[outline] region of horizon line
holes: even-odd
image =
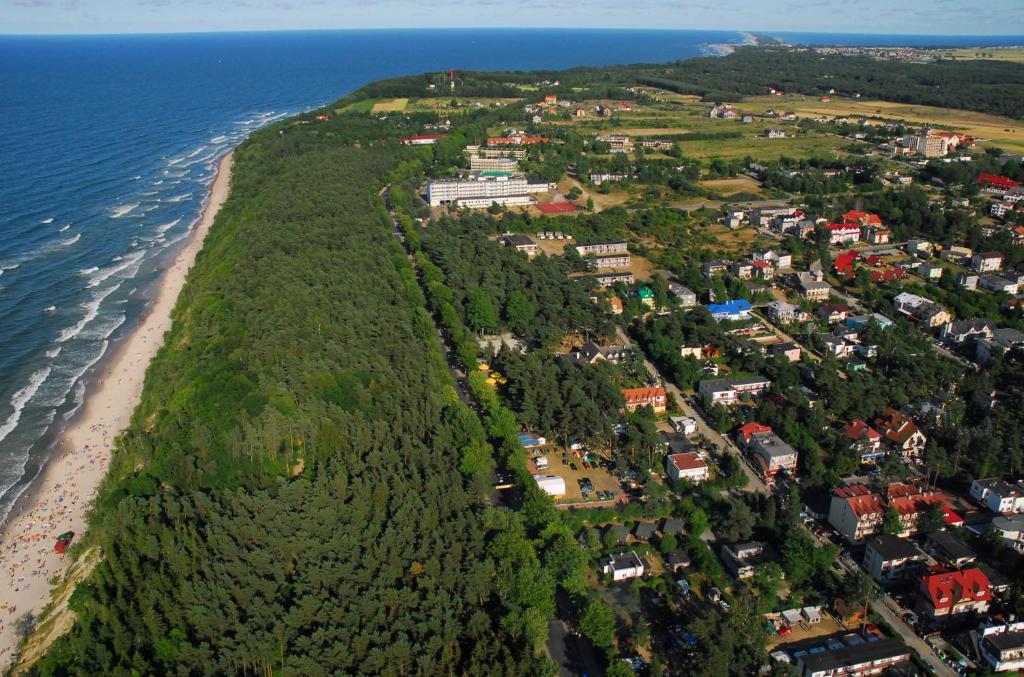
[[[857,32],[770,30],[723,28],[716,28],[604,27],[578,27],[452,26],[448,27],[382,26],[380,27],[263,29],[219,29],[188,31],[87,32],[66,32],[44,33],[40,32],[12,33],[0,32],[0,38],[90,37],[135,37],[228,35],[290,33],[371,32],[394,31],[413,31],[418,32],[441,31],[523,31],[546,32],[591,31],[641,32],[727,32],[770,36],[779,34],[800,35],[868,36],[910,38],[966,38],[1021,39],[1021,45],[993,45],[1002,47],[1013,46],[1024,46],[1024,34],[924,33],[889,33]],[[863,46],[900,46],[895,44],[880,44]],[[981,43],[972,46],[987,46]]]

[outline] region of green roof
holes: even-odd
[[[482,171],[479,176],[486,177],[509,177],[513,176],[513,172],[497,171]]]
[[[640,298],[653,298],[654,294],[653,290],[647,286],[643,286],[639,291]]]

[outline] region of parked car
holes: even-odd
[[[729,603],[724,599],[720,599],[718,603],[724,612],[728,613],[731,611],[731,607]]]

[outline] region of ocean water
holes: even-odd
[[[360,31],[95,37],[0,37],[0,519],[40,470],[59,433],[80,406],[105,357],[135,325],[152,298],[157,275],[197,221],[218,159],[255,129],[287,115],[327,103],[374,79],[429,70],[550,68],[678,59],[708,53],[711,43],[741,43],[745,36],[736,32],[635,31],[453,30],[449,31]]]
[[[61,429],[79,408],[105,356],[135,325],[151,300],[159,272],[197,222],[218,158],[257,128],[285,116],[329,102],[367,82],[384,77],[430,70],[563,68],[579,65],[667,61],[714,53],[713,45],[747,43],[750,34],[731,31],[543,30],[465,30],[284,32],[280,33],[81,37],[0,37],[0,519],[38,473]],[[864,36],[785,35],[789,42],[865,44]],[[980,37],[959,42],[931,38],[924,44],[976,44]],[[988,44],[1013,44],[1021,40],[1000,38]]]

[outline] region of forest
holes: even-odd
[[[377,191],[393,173],[423,171],[419,152],[391,141],[400,130],[368,116],[351,114],[317,126],[287,120],[255,134],[237,149],[231,195],[219,214],[174,311],[174,326],[147,375],[142,401],[120,443],[82,546],[102,546],[104,559],[70,599],[78,620],[31,671],[35,674],[544,674],[546,669],[514,608],[515,596],[498,584],[516,580],[508,571],[533,554],[502,550],[515,523],[487,516],[484,493],[493,465],[487,437],[476,416],[456,399],[414,271],[399,247]]]

